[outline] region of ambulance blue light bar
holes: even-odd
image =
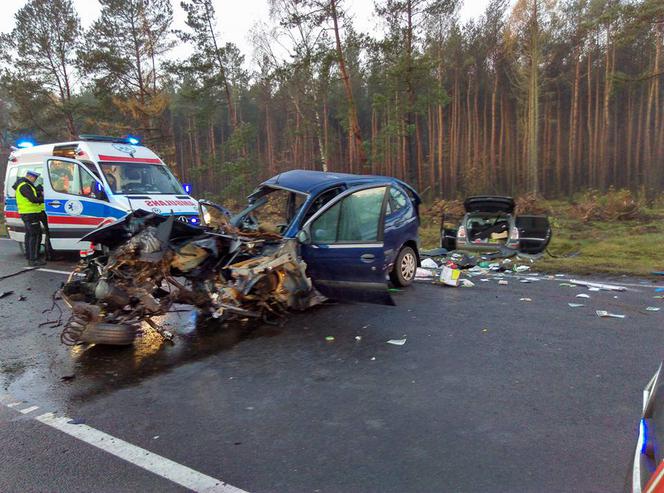
[[[183,183],[185,184],[182,184],[185,192],[186,193],[189,195],[191,194],[192,189],[192,185],[187,183]]]
[[[35,143],[31,141],[26,139],[27,140],[21,140],[17,141],[16,146],[17,147],[21,149],[25,149],[34,147]]]
[[[127,144],[137,145],[141,145],[140,137],[132,136],[120,137],[106,136],[90,134],[82,134],[78,136],[81,141],[98,142],[105,142]]]

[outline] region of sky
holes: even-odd
[[[213,0],[218,19],[218,31],[223,41],[235,43],[250,60],[253,52],[249,34],[256,24],[260,22],[270,23],[268,0]],[[373,13],[374,7],[374,0],[346,0],[347,11],[353,16],[355,29],[360,32],[375,32],[380,29],[377,21]],[[73,4],[79,15],[84,28],[89,27],[98,16],[100,6],[97,0],[73,0]],[[14,14],[25,4],[25,0],[2,0],[4,15],[0,16],[0,32],[10,32],[14,26]],[[465,0],[460,13],[461,20],[465,20],[482,14],[490,0]],[[185,14],[180,5],[180,0],[172,0],[174,15],[174,28],[185,29]],[[187,56],[187,48],[183,46],[176,48],[173,54],[175,58],[183,58]]]

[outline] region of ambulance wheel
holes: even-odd
[[[133,344],[137,332],[135,328],[127,325],[108,323],[100,323],[95,325],[89,326],[85,329],[81,336],[81,340],[84,342],[102,345],[129,345]]]
[[[417,256],[412,247],[404,246],[397,256],[390,277],[393,284],[398,287],[406,287],[412,284],[415,276],[415,272],[417,268]]]

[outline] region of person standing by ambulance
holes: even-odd
[[[42,233],[41,223],[44,199],[42,195],[34,184],[41,174],[31,170],[26,173],[26,176],[18,179],[12,188],[16,191],[16,197],[19,214],[25,225],[25,233],[24,244],[29,266],[33,266],[46,265],[45,261],[39,258]]]

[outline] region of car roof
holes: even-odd
[[[395,178],[375,175],[362,175],[343,173],[338,173],[307,170],[291,170],[279,174],[263,182],[259,188],[266,186],[283,188],[294,191],[308,194],[314,191],[325,188],[336,183],[355,183],[388,182],[392,182],[403,183]]]

